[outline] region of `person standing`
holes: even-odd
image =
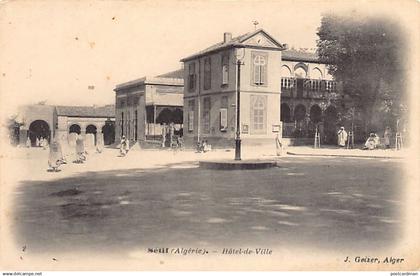
[[[162,128],[161,137],[162,135],[162,148],[164,148],[166,143],[166,138],[167,130],[166,123],[163,123]]]
[[[31,142],[29,137],[27,137],[26,143],[26,147],[29,148],[31,147]]]
[[[125,136],[122,136],[122,138],[120,144],[120,156],[122,156],[122,157],[126,155],[127,153],[127,140]]]
[[[347,132],[346,132],[344,127],[341,127],[337,134],[338,136],[338,145],[341,147],[345,147],[347,140],[348,136]]]
[[[48,165],[51,170],[55,172],[57,172],[59,167],[62,163],[62,152],[61,152],[59,143],[56,141],[54,139],[50,146],[49,151]]]
[[[384,145],[386,149],[390,148],[391,134],[391,129],[388,125],[385,129],[384,134]]]
[[[276,146],[276,154],[277,156],[281,156],[283,152],[283,146],[281,140],[281,135],[280,131],[279,131],[276,136],[275,140]]]
[[[170,147],[172,148],[174,144],[175,141],[174,140],[175,129],[174,124],[172,121],[169,126],[169,135]]]

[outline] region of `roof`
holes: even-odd
[[[223,41],[215,44],[203,50],[196,53],[185,58],[181,59],[182,62],[190,60],[204,55],[209,53],[214,52],[225,49],[236,47],[245,47],[246,45],[242,43],[258,33],[263,33],[275,44],[281,49],[285,49],[285,45],[281,44],[268,34],[265,30],[261,29],[259,29],[252,32],[249,32],[236,37],[230,38],[232,39],[225,43]]]
[[[179,69],[174,71],[173,71],[156,76],[156,77],[163,78],[174,78],[183,79],[184,77],[184,69]]]
[[[298,61],[315,62],[321,63],[317,54],[312,52],[299,51],[294,49],[290,49],[292,50],[286,50],[282,52],[282,60]]]
[[[156,77],[150,77],[148,76],[119,84],[117,84],[115,89],[113,90],[117,92],[121,90],[140,86],[140,85],[151,84],[160,85],[179,86],[183,86],[184,84],[183,73],[183,69],[179,69],[179,70],[163,74]],[[177,75],[181,73],[182,71],[182,76],[180,77],[174,77]],[[164,75],[168,75],[164,77],[163,78]]]
[[[102,118],[104,117],[108,118],[115,117],[115,106],[113,105],[108,105],[104,106],[56,106],[57,114],[58,116],[79,117],[98,117]]]

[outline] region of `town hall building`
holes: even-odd
[[[184,66],[184,142],[188,147],[202,140],[207,140],[209,144],[222,147],[234,145],[236,128],[236,102],[238,81],[240,81],[240,131],[243,144],[252,143],[272,142],[274,134],[281,131],[280,115],[280,96],[281,52],[286,49],[285,45],[280,43],[263,30],[261,29],[244,35],[233,38],[230,33],[225,33],[222,42],[214,45],[202,51],[182,59]],[[238,77],[238,59],[240,63],[240,74]]]

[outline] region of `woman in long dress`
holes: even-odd
[[[58,171],[59,166],[62,164],[62,154],[59,143],[58,142],[54,140],[51,144],[49,148],[49,153],[48,164],[50,169],[55,172]]]

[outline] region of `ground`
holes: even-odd
[[[12,191],[14,209],[12,230],[16,235],[16,243],[20,246],[26,246],[34,252],[45,252],[83,250],[115,250],[123,254],[139,248],[179,246],[197,246],[215,248],[230,246],[303,246],[310,248],[333,250],[338,248],[357,249],[369,248],[378,250],[390,246],[398,239],[401,222],[400,209],[405,202],[401,197],[401,176],[403,165],[400,160],[364,158],[285,156],[278,158],[278,167],[261,170],[236,171],[199,169],[196,160],[233,157],[233,152],[218,152],[199,154],[191,152],[150,151],[132,151],[126,158],[117,157],[117,149],[107,149],[101,154],[91,153],[86,164],[66,164],[59,173],[46,172],[47,152],[40,149],[20,149],[20,158],[14,159],[22,165],[19,183]]]

